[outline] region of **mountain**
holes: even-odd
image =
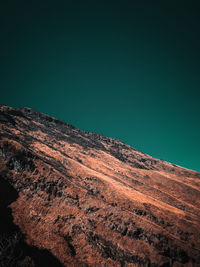
[[[94,133],[90,133],[76,128],[59,120],[29,108],[21,108],[17,109],[1,105],[0,110],[0,189],[1,195],[0,202],[1,212],[0,235],[0,266],[106,266],[124,266],[128,267],[135,266],[200,266],[200,173],[157,159],[145,154],[118,140]]]

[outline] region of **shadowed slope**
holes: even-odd
[[[49,266],[62,267],[62,264],[47,250],[41,250],[36,247],[28,245],[25,242],[24,237],[20,229],[13,221],[13,217],[10,209],[8,205],[15,201],[18,197],[16,190],[9,184],[8,180],[0,176],[0,208],[1,212],[0,231],[0,267],[7,267],[25,266],[29,267],[34,266],[41,267],[47,265]]]
[[[27,244],[48,250],[54,255],[66,266],[200,266],[200,173],[183,168],[154,158],[136,150],[120,141],[97,134],[80,130],[68,124],[28,108],[15,109],[1,105],[0,114],[0,127],[1,134],[0,145],[1,175],[6,174],[10,183],[20,195],[11,205],[14,221],[26,237]]]

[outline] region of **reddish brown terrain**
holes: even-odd
[[[200,266],[200,173],[180,167],[176,165],[159,160],[136,150],[120,141],[97,134],[80,130],[68,124],[28,108],[15,109],[5,106],[0,106],[0,186],[1,200],[0,258],[2,266],[103,266],[107,267],[134,266]]]

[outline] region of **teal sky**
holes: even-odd
[[[110,1],[97,0],[89,1],[42,1],[22,1],[10,0],[0,4],[1,41],[0,46],[1,77],[0,82],[1,93],[0,103],[17,107],[30,107],[65,121],[79,128],[119,139],[140,150],[155,157],[192,169],[200,171],[200,107],[199,103],[200,89],[200,6],[197,1]]]

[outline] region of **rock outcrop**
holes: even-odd
[[[166,266],[200,266],[200,173],[186,169],[176,165],[159,160],[140,152],[118,140],[80,130],[64,122],[28,108],[15,109],[7,106],[0,106],[0,169],[1,197],[0,262],[0,266],[104,266]]]

